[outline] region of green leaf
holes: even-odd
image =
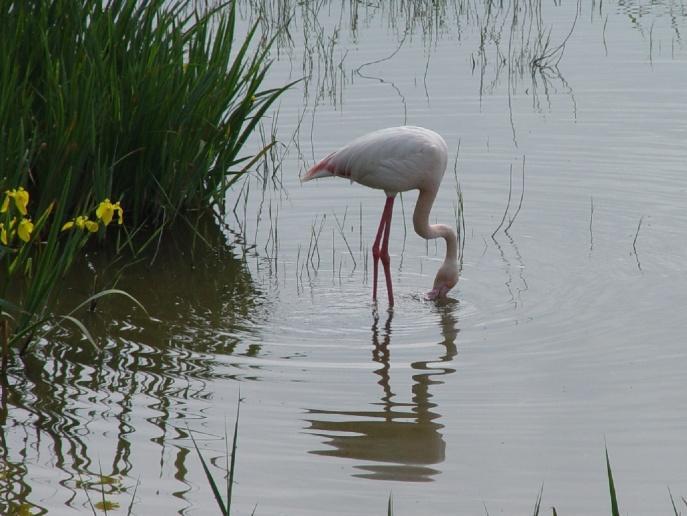
[[[612,516],[619,516],[618,502],[617,501],[616,492],[613,479],[610,462],[607,447],[605,451],[609,489],[611,501]]]
[[[103,297],[113,295],[120,295],[126,297],[144,311],[146,315],[150,316],[149,315],[143,304],[138,301],[135,297],[125,291],[118,289],[105,289],[89,297],[78,305],[74,309],[70,311],[68,315],[73,314],[78,311],[82,308]]]
[[[230,511],[231,507],[232,494],[235,472],[235,463],[237,444],[239,419],[241,399],[239,390],[236,418],[235,422],[233,439],[232,443],[231,458],[228,481],[227,482],[227,510]]]
[[[674,516],[680,516],[680,515],[679,511],[678,511],[673,497],[669,487],[668,486],[668,490],[670,499],[674,513]]]
[[[536,501],[535,504],[533,512],[533,516],[538,516],[539,514],[541,503],[542,496],[543,492],[543,484],[542,484]]]
[[[74,317],[69,315],[63,315],[58,318],[68,321],[75,325],[83,335],[86,338],[96,351],[100,351],[100,349],[97,345],[94,339],[88,330],[83,323]]]
[[[222,514],[226,516],[229,514],[229,510],[228,506],[225,506],[218,488],[216,483],[201,453],[191,430],[187,428],[188,431],[200,460],[207,479],[210,484],[213,494]]]

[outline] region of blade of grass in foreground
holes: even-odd
[[[668,490],[670,499],[674,513],[675,516],[680,516],[680,512],[678,510],[674,499],[671,491],[669,487],[668,486]],[[687,501],[685,504],[687,505]],[[683,500],[684,502],[684,497]]]
[[[541,503],[542,496],[543,492],[543,484],[542,484],[533,510],[533,516],[538,516],[539,514]]]
[[[614,483],[611,468],[608,451],[606,447],[605,451],[609,489],[611,500],[612,516],[619,516],[619,512]]]
[[[193,435],[189,428],[188,431],[202,465],[204,471],[214,495],[216,501],[223,515],[227,516],[230,514],[232,494],[232,487],[234,482],[235,470],[235,461],[237,445],[238,427],[240,412],[240,407],[241,399],[239,395],[236,418],[235,422],[230,461],[229,462],[228,448],[226,452],[229,465],[226,488],[227,498],[226,506],[222,498],[219,488],[208,466],[201,453]],[[228,438],[225,434],[225,443],[228,443]]]
[[[190,429],[188,429],[191,438],[195,448],[198,456],[200,460],[204,471],[212,490],[215,497],[217,503],[220,508],[221,512],[225,516],[229,514],[228,510],[225,506],[218,488],[216,483],[202,455]]]
[[[239,390],[239,394],[237,406],[237,412],[235,422],[233,441],[232,442],[231,459],[229,471],[229,476],[227,482],[227,514],[229,514],[232,497],[232,489],[234,481],[235,467],[235,462],[237,443],[239,418],[241,398]]]
[[[670,491],[670,489],[668,489],[672,507],[674,511],[674,515],[677,516],[679,516],[679,513],[675,504],[674,500]]]
[[[393,514],[393,504],[392,497],[391,493],[390,493],[388,501],[387,512],[388,516],[392,516]]]
[[[128,509],[127,514],[127,516],[131,516],[132,514],[133,508],[138,487],[140,483],[140,476],[137,480],[131,499]]]

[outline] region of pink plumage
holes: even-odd
[[[442,237],[446,240],[447,248],[446,258],[435,278],[434,289],[427,295],[431,299],[444,296],[458,281],[457,252],[457,238],[452,228],[444,225],[428,225],[429,214],[445,171],[447,160],[447,146],[442,137],[433,131],[420,127],[402,126],[379,130],[360,137],[322,159],[310,168],[302,179],[303,181],[332,176],[343,177],[369,187],[386,191],[387,199],[373,247],[373,300],[376,300],[378,262],[381,258],[385,273],[389,304],[394,305],[388,250],[388,241],[394,199],[397,193],[415,189],[420,191],[413,218],[415,231],[421,236],[428,239]]]
[[[437,188],[445,171],[447,156],[447,146],[442,137],[433,131],[419,127],[403,126],[379,130],[359,137],[337,151],[330,154],[311,167],[302,180],[306,181],[317,178],[329,176],[345,177],[369,187],[384,190],[388,193],[396,193],[419,188]]]

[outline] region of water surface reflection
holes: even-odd
[[[444,383],[443,376],[456,372],[450,365],[457,353],[456,338],[459,332],[456,314],[459,303],[450,301],[436,306],[440,321],[440,329],[443,340],[438,343],[438,357],[427,360],[418,360],[411,363],[412,377],[411,402],[396,401],[397,394],[391,388],[392,323],[394,312],[389,312],[384,323],[380,328],[379,315],[375,316],[371,330],[372,342],[372,360],[380,365],[374,372],[381,390],[380,400],[370,404],[376,406],[374,410],[337,411],[333,410],[308,409],[308,432],[326,439],[323,443],[330,447],[323,450],[312,450],[313,454],[346,458],[364,462],[354,467],[361,472],[354,476],[373,479],[422,482],[430,480],[441,471],[430,466],[444,462],[446,444],[441,431],[444,426],[436,421],[442,416],[437,410],[437,404],[432,401],[431,386]],[[430,348],[423,347],[421,352],[426,352]]]
[[[44,513],[42,502],[26,505],[26,500],[42,498],[34,494],[38,483],[29,477],[27,463],[50,464],[50,479],[60,485],[65,506],[90,510],[85,492],[98,501],[103,490],[111,500],[128,507],[138,476],[134,466],[144,456],[154,478],[172,475],[188,491],[189,454],[185,422],[203,418],[203,411],[212,403],[213,393],[209,385],[219,380],[256,378],[255,368],[221,362],[221,357],[232,354],[254,356],[260,353],[259,345],[243,344],[243,338],[261,318],[261,294],[255,287],[244,260],[236,256],[216,229],[214,236],[205,231],[202,236],[215,245],[200,250],[181,246],[175,239],[167,239],[160,248],[153,266],[147,261],[98,278],[102,289],[115,285],[134,295],[147,309],[153,320],[138,311],[132,311],[129,300],[116,298],[101,300],[94,313],[79,313],[80,319],[98,337],[98,350],[87,343],[80,335],[63,330],[37,342],[25,356],[14,355],[0,396],[0,514],[11,514],[28,509]],[[59,311],[66,312],[90,293],[86,290],[93,282],[91,270],[102,270],[99,263],[77,268],[70,291],[59,300]]]

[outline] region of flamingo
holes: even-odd
[[[394,303],[388,248],[391,221],[395,196],[400,192],[418,189],[419,193],[413,216],[414,229],[418,235],[426,239],[444,238],[446,242],[446,257],[436,275],[432,290],[426,294],[427,299],[444,298],[449,290],[455,286],[458,280],[457,247],[457,233],[449,226],[441,224],[429,225],[429,215],[445,171],[447,160],[447,146],[443,138],[435,132],[421,127],[403,126],[378,130],[359,137],[340,149],[328,155],[310,168],[302,178],[303,182],[319,178],[335,176],[346,178],[368,187],[384,190],[386,200],[372,249],[373,257],[373,302],[377,300],[378,263],[381,259],[385,275],[389,306],[393,307]]]

